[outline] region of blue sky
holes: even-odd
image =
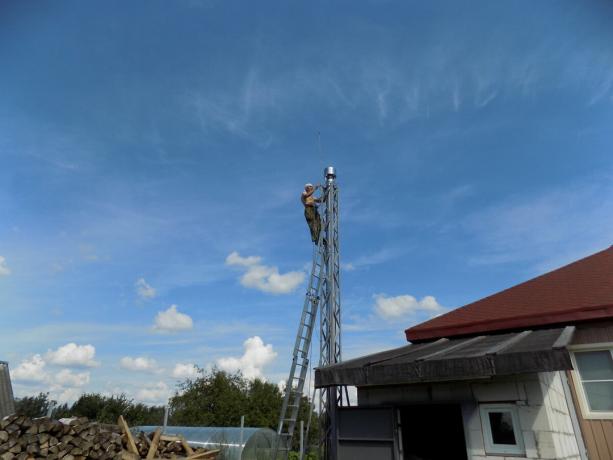
[[[342,284],[345,357],[404,344],[404,328],[611,245],[613,230],[613,28],[613,4],[604,1],[472,2],[469,6],[455,2],[346,1],[294,4],[205,0],[66,2],[1,2],[0,21],[0,358],[10,362],[17,396],[44,390],[61,400],[71,400],[83,391],[124,392],[142,402],[161,403],[192,367],[213,365],[278,382],[287,373],[304,291],[304,274],[312,252],[298,196],[305,182],[319,182],[324,165],[336,165],[341,192]]]

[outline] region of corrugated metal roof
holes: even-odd
[[[323,387],[337,385],[387,385],[409,383],[460,380],[489,377],[497,375],[506,375],[571,369],[572,365],[566,348],[572,337],[574,326],[563,328],[529,331],[492,335],[483,335],[469,338],[443,339],[427,343],[412,344],[402,347],[354,359],[334,365],[316,369],[315,378],[315,387]]]
[[[471,335],[507,330],[517,330],[549,325],[566,324],[590,319],[613,318],[613,246],[605,250],[465,306],[405,330],[407,340],[414,342],[454,336]]]

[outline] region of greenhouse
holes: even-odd
[[[274,446],[278,436],[276,432],[269,428],[211,427],[197,427],[167,426],[163,433],[169,435],[182,435],[192,447],[204,447],[208,449],[221,449],[218,460],[268,460],[272,458]],[[136,426],[131,429],[136,432],[141,431],[147,433],[155,431],[158,426]]]

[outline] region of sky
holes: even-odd
[[[72,401],[84,392],[120,393],[149,404],[163,404],[179,382],[213,366],[276,383],[286,378],[302,305],[312,248],[299,197],[305,182],[320,182],[325,165],[337,167],[340,201],[343,356],[348,358],[405,344],[405,328],[610,246],[613,241],[613,3],[603,0],[475,1],[468,5],[454,1],[239,2],[234,0],[30,1],[5,0],[0,4],[0,360],[8,360],[17,397],[47,391],[58,401]]]

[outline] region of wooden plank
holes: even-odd
[[[611,458],[607,454],[608,448],[602,425],[600,420],[592,420],[591,427],[593,431],[599,456],[602,460]]]
[[[588,458],[591,460],[601,460],[599,455],[595,437],[592,428],[591,422],[583,419],[583,425],[582,427],[584,435],[584,440],[588,454]]]
[[[184,448],[188,457],[194,454],[194,452],[190,446],[188,444],[186,440],[183,436],[180,436],[180,441]]]
[[[162,433],[162,429],[158,427],[154,433],[153,439],[152,439],[150,447],[146,457],[146,459],[153,459],[157,451],[160,438],[160,437]]]
[[[139,452],[136,446],[135,442],[129,429],[130,428],[121,414],[118,419],[118,424],[126,436],[127,439],[128,451],[137,455],[139,455]]]
[[[552,348],[557,349],[562,348],[566,348],[572,340],[573,336],[575,332],[575,326],[566,326],[558,338],[553,345]]]
[[[160,440],[165,441],[176,442],[180,442],[180,437],[175,435],[161,435]]]
[[[608,451],[608,458],[613,459],[613,420],[601,420],[601,424],[607,445]]]
[[[125,450],[122,450],[121,455],[121,459],[124,460],[140,460],[140,459],[139,455]]]
[[[220,449],[215,449],[217,450],[213,450],[196,453],[186,458],[189,460],[196,460],[207,459],[212,458],[212,457],[217,455],[220,451]]]
[[[590,460],[601,460],[599,455],[595,437],[591,426],[592,420],[586,420],[583,416],[582,410],[578,401],[578,396],[576,392],[573,372],[567,370],[567,374],[569,381],[569,385],[573,401],[576,411],[581,431],[586,449]]]

